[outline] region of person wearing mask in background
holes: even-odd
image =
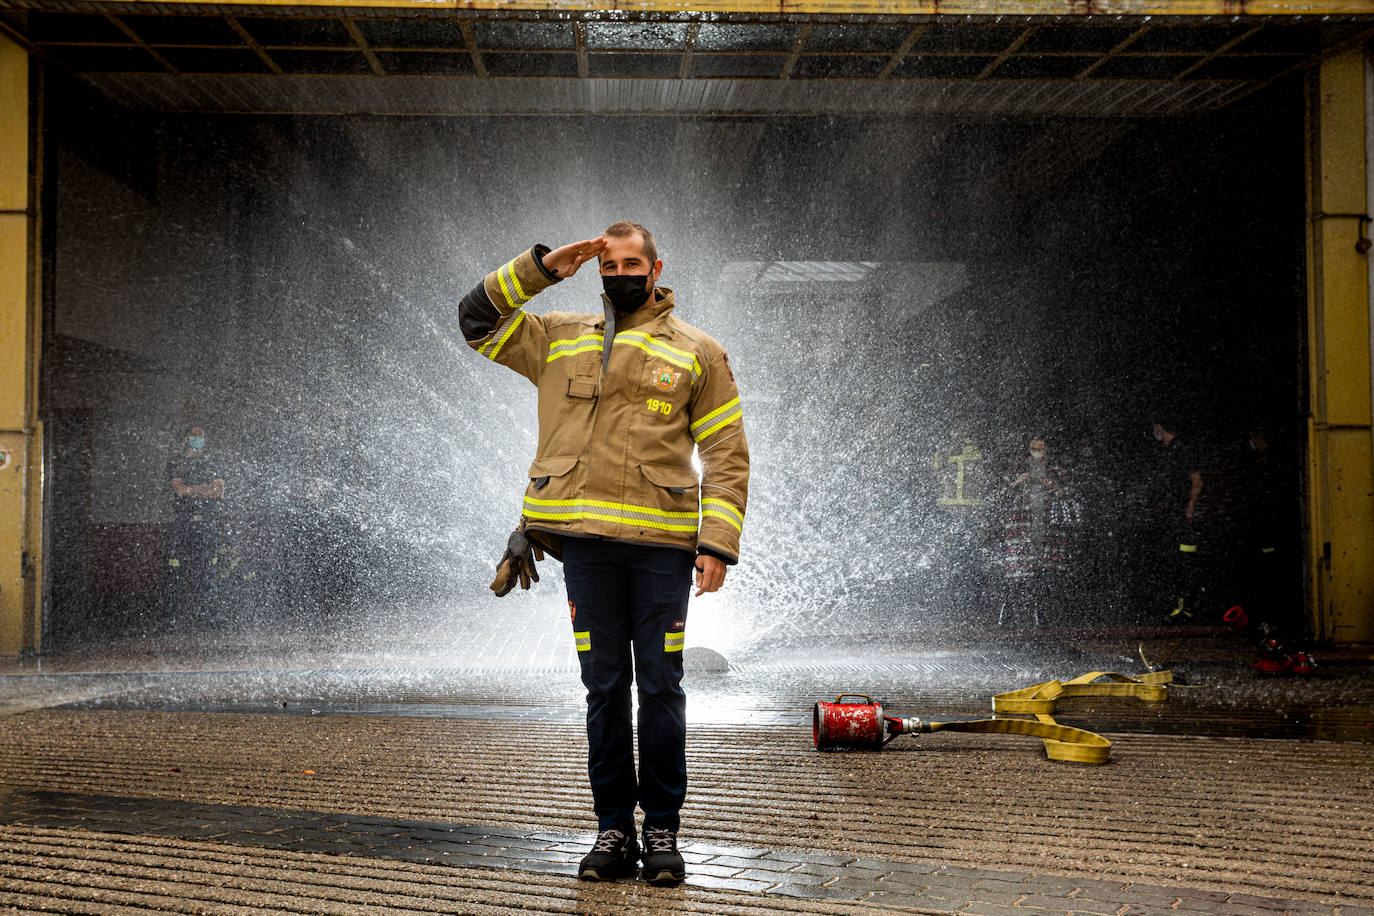
[[[1200,565],[1204,548],[1201,538],[1203,514],[1201,498],[1204,490],[1202,463],[1194,447],[1180,436],[1178,421],[1166,412],[1156,411],[1151,418],[1152,433],[1157,445],[1147,510],[1150,516],[1149,538],[1156,561],[1152,566],[1154,584],[1148,599],[1153,606],[1163,605],[1170,622],[1185,622],[1199,613],[1204,590],[1203,571]]]
[[[725,351],[714,339],[677,318],[673,290],[655,285],[663,268],[652,233],[638,223],[616,222],[601,237],[552,249],[538,244],[487,276],[459,305],[459,322],[469,347],[526,377],[538,387],[539,440],[518,529],[511,537],[491,588],[499,594],[538,579],[533,560],[545,549],[563,562],[573,634],[587,696],[588,767],[599,834],[578,868],[582,879],[602,880],[635,874],[640,857],[634,821],[636,804],[643,810],[643,875],[652,884],[675,884],[686,876],[676,839],[686,790],[685,697],[681,687],[683,644],[693,569],[697,596],[718,590],[738,555],[747,498],[749,459],[738,390]],[[529,313],[523,307],[540,291],[571,277],[589,260],[599,260],[603,314]],[[630,694],[632,681],[638,684],[639,771],[636,776]],[[700,475],[691,464],[694,447],[700,458]]]
[[[1029,620],[1037,629],[1057,617],[1062,575],[1066,567],[1068,542],[1066,531],[1073,519],[1066,516],[1065,489],[1066,476],[1062,467],[1050,457],[1044,437],[1030,438],[1026,452],[1015,461],[1007,473],[1004,489],[1004,551],[1003,565],[1006,589],[998,620],[999,627],[1010,627],[1019,619]]]
[[[208,455],[204,429],[193,425],[185,438],[183,450],[168,461],[167,472],[174,506],[166,599],[166,607],[171,616],[170,624],[189,616],[217,620],[217,571],[219,546],[216,513],[224,494],[224,481]]]

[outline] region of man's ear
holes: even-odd
[[[652,270],[652,282],[656,284],[663,269],[663,261],[659,259],[654,262]]]

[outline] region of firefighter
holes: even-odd
[[[1180,623],[1190,620],[1200,609],[1207,582],[1201,563],[1208,545],[1202,543],[1204,513],[1200,499],[1205,488],[1201,461],[1191,444],[1178,435],[1179,425],[1170,414],[1156,410],[1151,419],[1152,434],[1157,443],[1149,506],[1150,517],[1149,536],[1152,547],[1156,552],[1150,601],[1166,604],[1169,622]]]
[[[539,244],[490,274],[460,302],[460,323],[469,347],[528,378],[538,389],[539,439],[518,528],[511,537],[492,586],[498,595],[537,580],[534,563],[544,550],[562,560],[573,635],[587,697],[588,769],[598,823],[597,841],[578,867],[582,879],[603,880],[634,874],[640,862],[634,808],[643,810],[643,876],[653,884],[676,884],[686,876],[676,840],[686,788],[685,695],[681,687],[683,643],[693,571],[697,596],[720,589],[729,566],[736,564],[746,505],[749,460],[738,390],[725,351],[714,339],[677,318],[673,290],[655,285],[663,269],[652,234],[638,223],[616,222],[598,238],[550,249]],[[598,260],[603,288],[601,315],[554,312],[536,316],[523,308],[537,293],[572,276],[588,260]],[[636,775],[630,693],[632,681],[638,685],[639,770]],[[691,464],[694,447],[700,456],[701,474]]]

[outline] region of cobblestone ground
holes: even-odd
[[[457,665],[453,656],[412,646],[302,653],[220,638],[166,655],[148,643],[0,669],[0,907],[26,912],[175,913],[846,913],[879,911],[979,914],[1311,913],[1374,916],[1374,680],[1366,653],[1324,659],[1316,678],[1262,679],[1249,670],[1243,642],[1215,634],[1059,638],[1018,634],[995,643],[928,638],[896,646],[800,640],[742,654],[727,672],[690,672],[689,797],[682,836],[691,876],[681,888],[653,888],[635,880],[589,885],[571,877],[593,834],[578,681],[569,656],[539,626],[470,632],[484,664]],[[985,716],[990,693],[1106,668],[1140,672],[1140,655],[1170,662],[1184,681],[1165,703],[1082,699],[1062,706],[1059,720],[1099,730],[1113,740],[1112,762],[1100,768],[1052,762],[1035,739],[948,733],[898,739],[881,752],[816,752],[809,729],[811,703],[855,688],[882,698],[896,715]],[[497,638],[509,640],[501,666],[486,652]]]

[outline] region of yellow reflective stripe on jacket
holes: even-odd
[[[637,331],[623,331],[616,334],[615,343],[627,343],[659,357],[680,368],[690,371],[694,382],[698,379],[702,372],[700,364],[695,355],[689,352],[677,349],[643,332]]]
[[[700,442],[720,429],[742,417],[742,410],[739,397],[735,398],[700,418],[691,424],[690,431],[696,441]]]
[[[525,295],[518,281],[514,267],[516,261],[511,261],[497,270],[497,278],[499,286],[508,306],[512,309],[517,309],[529,301],[532,296]]]
[[[577,353],[600,350],[604,340],[604,334],[588,334],[574,338],[552,342],[545,363],[550,363],[559,358]]]
[[[669,531],[698,531],[698,513],[694,511],[666,511],[647,507],[596,500],[573,499],[563,500],[545,500],[527,496],[524,501],[523,514],[529,518],[567,521],[593,519],[641,527],[649,527]]]
[[[661,358],[672,365],[690,372],[695,382],[701,374],[700,363],[694,355],[665,344],[643,332],[625,331],[615,334],[614,344],[629,344]],[[563,357],[602,349],[605,334],[588,334],[574,338],[556,341],[551,344],[546,364]]]
[[[693,353],[676,348],[644,332],[629,330],[618,332],[616,336],[618,340],[622,337],[629,339],[633,338],[652,345],[657,349],[663,351],[689,363],[695,362],[696,357]]]
[[[670,631],[665,633],[664,648],[664,652],[679,652],[683,650],[685,633],[681,631]]]
[[[701,500],[703,517],[714,517],[722,519],[728,523],[742,534],[743,515],[726,501],[713,497],[708,497]]]
[[[511,316],[499,335],[494,337],[486,344],[479,348],[478,352],[494,361],[502,348],[523,320],[525,315],[523,311],[517,309]]]
[[[575,640],[575,645],[578,652],[585,652],[590,651],[591,646],[590,631],[577,631],[573,633]]]

